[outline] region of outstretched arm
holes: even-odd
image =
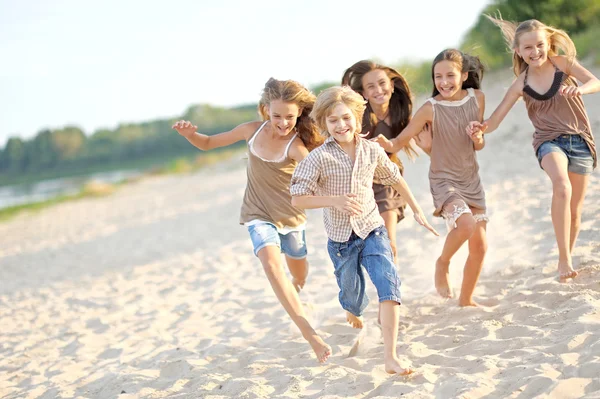
[[[396,138],[389,140],[381,135],[378,136],[374,139],[389,153],[395,153],[409,144],[410,140],[419,134],[424,128],[426,123],[431,123],[433,119],[433,108],[431,103],[427,102],[417,111],[410,122]]]
[[[240,125],[229,131],[213,135],[205,135],[196,132],[197,126],[193,125],[191,122],[182,120],[175,123],[172,127],[174,129],[182,136],[186,138],[190,143],[199,149],[207,151],[216,148],[227,146],[242,140],[248,140],[251,135],[256,129],[259,126],[260,122],[250,122]]]

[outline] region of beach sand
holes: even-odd
[[[487,147],[478,155],[491,220],[488,226],[489,251],[474,299],[488,307],[460,309],[455,299],[445,301],[436,295],[433,285],[434,262],[444,242],[417,225],[410,214],[398,227],[399,267],[403,292],[398,352],[417,372],[410,377],[390,376],[384,370],[382,336],[376,324],[377,304],[373,299],[367,310],[362,333],[348,326],[338,300],[332,264],[328,258],[321,211],[310,211],[307,235],[311,271],[301,298],[317,330],[334,351],[328,362],[321,366],[275,297],[253,252],[246,228],[237,224],[245,183],[245,159],[236,158],[190,175],[150,177],[123,187],[111,196],[64,203],[37,213],[24,214],[0,225],[0,398],[349,398],[532,398],[600,398],[600,172],[593,172],[585,204],[581,233],[573,257],[580,276],[566,285],[557,282],[557,251],[550,216],[551,184],[539,166],[531,148],[532,129],[522,103],[517,104],[497,132],[487,137]],[[427,179],[428,158],[420,157],[414,164],[406,162],[406,178],[428,216],[433,210]],[[600,132],[600,94],[584,97],[596,135]],[[511,80],[505,80],[486,91],[489,116]],[[454,286],[459,288],[466,251],[463,247],[450,266]],[[437,218],[433,224],[445,235],[444,222]],[[354,356],[347,356],[358,339],[360,343]],[[369,286],[370,297],[376,298],[373,286]]]

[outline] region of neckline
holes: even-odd
[[[564,72],[556,68],[551,86],[545,93],[541,94],[534,90],[527,82],[527,72],[525,78],[525,84],[523,88],[523,91],[533,98],[537,100],[547,100],[553,97],[558,91],[562,82],[563,78]]]
[[[298,133],[296,132],[285,147],[283,154],[279,158],[274,160],[266,159],[261,156],[255,151],[254,146],[254,142],[259,133],[260,133],[269,121],[268,119],[261,125],[257,131],[250,140],[248,144],[249,152],[256,157],[264,162],[271,163],[281,163],[287,160],[289,149],[291,145],[295,139]]]
[[[430,99],[434,104],[438,104],[450,106],[459,106],[463,105],[472,97],[474,97],[474,90],[471,88],[467,88],[466,91],[467,91],[467,95],[466,95],[460,100],[453,101],[447,100],[436,100],[435,98],[431,97]]]

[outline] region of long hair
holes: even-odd
[[[310,151],[320,145],[323,141],[322,137],[319,135],[318,130],[310,116],[315,100],[315,95],[299,83],[292,80],[277,80],[271,77],[265,84],[258,106],[258,111],[263,121],[270,119],[267,109],[271,102],[277,100],[296,104],[302,111],[296,122],[296,127],[298,135],[308,150]]]
[[[433,83],[432,97],[438,96],[439,92],[435,84],[434,71],[436,64],[442,61],[449,61],[456,64],[461,73],[468,73],[467,79],[462,84],[462,89],[472,88],[475,89],[480,89],[485,69],[479,57],[472,56],[455,49],[445,49],[436,56],[432,64],[431,74]]]
[[[364,91],[362,80],[366,73],[375,70],[380,70],[384,71],[392,83],[394,89],[389,102],[389,113],[391,120],[391,132],[393,138],[397,137],[408,124],[410,122],[412,113],[412,94],[409,86],[404,77],[393,68],[381,65],[369,60],[361,60],[353,65],[345,71],[342,80],[342,85],[349,85],[353,90],[362,95]],[[367,102],[363,124],[364,129],[372,130],[377,125],[378,120],[370,104]],[[410,143],[409,145],[403,148],[409,158],[412,159],[418,154]]]
[[[541,30],[545,32],[549,45],[549,49],[548,56],[555,56],[559,54],[559,50],[563,52],[567,58],[569,65],[572,65],[576,57],[576,47],[571,39],[565,31],[547,25],[537,20],[533,19],[527,20],[518,24],[514,22],[506,21],[502,19],[501,14],[496,18],[486,14],[485,16],[492,22],[499,27],[506,43],[513,53],[512,61],[514,75],[519,76],[527,67],[527,63],[516,52],[519,46],[519,39],[522,34],[534,31]]]
[[[324,137],[328,137],[330,135],[327,129],[327,125],[326,120],[333,110],[339,104],[344,104],[350,109],[356,120],[356,133],[361,133],[362,121],[365,109],[366,102],[362,96],[347,86],[335,86],[324,90],[318,95],[314,106],[310,115],[313,120]]]

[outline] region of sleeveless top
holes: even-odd
[[[380,121],[373,127],[369,119],[370,117],[369,112],[365,111],[363,118],[363,124],[362,128],[363,132],[368,129],[368,130],[363,137],[367,139],[374,138],[381,134],[385,137],[390,140],[396,137],[392,133],[391,127],[384,121]],[[387,153],[389,158],[399,167],[401,174],[403,174],[404,168],[402,163],[400,159],[397,154]]]
[[[577,82],[571,77],[559,69],[549,57],[549,59],[555,68],[554,79],[551,88],[544,94],[540,94],[535,91],[527,84],[528,67],[525,72],[523,92],[523,97],[529,117],[535,129],[533,136],[533,145],[535,154],[542,143],[553,140],[564,134],[580,135],[587,144],[594,159],[594,169],[597,164],[596,148],[588,116],[581,95],[570,98],[561,95],[559,92],[561,85],[577,86]]]
[[[433,114],[431,161],[429,174],[430,186],[435,208],[434,216],[440,216],[444,203],[453,198],[459,198],[465,201],[468,206],[484,210],[486,209],[485,194],[478,172],[479,168],[473,142],[464,130],[470,121],[479,120],[479,106],[473,89],[467,89],[467,96],[458,101],[439,101],[432,98],[427,100],[432,104]]]
[[[293,207],[291,203],[290,184],[291,178],[298,162],[288,157],[289,148],[298,134],[295,134],[287,145],[280,159],[272,161],[262,159],[254,152],[253,147],[254,140],[261,131],[268,121],[265,121],[253,135],[248,142],[247,184],[241,209],[240,224],[244,224],[257,221],[264,221],[274,224],[278,229],[293,228],[302,225],[306,222],[306,216],[303,210]]]

